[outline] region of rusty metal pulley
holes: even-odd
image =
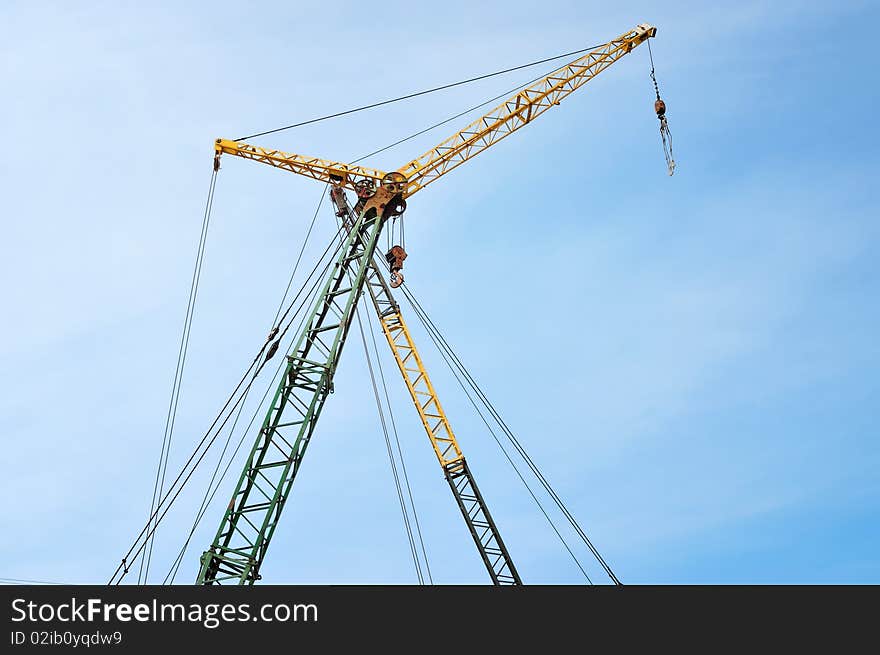
[[[407,206],[406,202],[401,196],[396,199],[391,201],[386,207],[383,212],[383,216],[387,219],[397,218],[405,212]]]
[[[376,189],[375,183],[372,179],[364,178],[357,181],[354,185],[354,189],[359,199],[366,200],[375,195]]]
[[[399,172],[393,171],[383,176],[381,183],[382,187],[393,193],[403,193],[406,187],[407,181],[406,176]]]

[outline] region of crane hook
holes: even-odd
[[[666,117],[666,103],[660,98],[658,93],[655,103],[655,110],[660,123],[660,133],[669,175],[673,176],[675,168],[675,162],[672,149],[672,138]]]
[[[404,249],[400,245],[395,245],[386,253],[385,257],[391,271],[390,282],[391,288],[398,288],[403,282],[403,276],[400,272],[403,266],[403,262],[408,256]]]

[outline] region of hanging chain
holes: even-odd
[[[660,95],[658,83],[656,78],[655,69],[650,40],[647,40],[648,48],[651,65],[651,77],[653,84],[656,98],[655,105],[655,111],[660,122],[660,131],[663,148],[668,170],[668,174],[672,176],[675,169],[675,163],[672,146],[672,138],[666,117],[666,106]]]
[[[649,48],[649,56],[651,60],[651,73],[650,73],[654,88],[657,101],[662,101],[660,95],[658,83],[656,77],[654,64],[649,40],[648,44]]]

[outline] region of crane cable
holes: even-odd
[[[286,299],[298,268],[316,222],[319,212],[324,200],[329,184],[325,185],[318,202],[302,245],[290,275],[286,288],[272,323],[273,327],[278,324],[279,315]]]
[[[509,97],[514,93],[548,76],[546,75],[541,75],[493,97],[434,124],[400,139],[360,157],[348,163],[351,165],[358,163],[366,159],[381,153],[444,125],[449,123],[489,104],[503,98]]]
[[[374,372],[371,354],[368,347],[361,318],[360,307],[355,307],[355,314],[367,363],[371,383],[391,469],[411,553],[418,581],[421,586],[425,584],[424,574],[422,573],[417,544],[413,532],[413,527],[410,521],[402,486],[394,455]],[[392,411],[389,405],[388,412]]]
[[[164,486],[178,404],[195,306],[211,214],[218,170],[216,166],[212,172],[196,256],[180,343],[164,430],[163,437],[150,506],[150,515],[153,514],[157,497],[161,497],[164,490]],[[147,583],[154,538],[151,538],[149,547],[140,559],[138,575],[138,584]]]
[[[160,523],[216,440],[243,399],[244,395],[239,393],[248,377],[256,366],[258,373],[265,365],[269,358],[262,359],[271,341],[267,339],[262,346],[200,441],[164,495],[157,503],[154,511],[120,562],[110,579],[110,584],[118,584],[130,570],[131,562],[135,561],[147,545],[147,541],[154,533]],[[245,393],[257,377],[253,375],[245,387]],[[287,332],[293,320],[292,317],[279,339]],[[164,511],[159,512],[168,501]],[[144,543],[138,546],[144,537]]]
[[[190,542],[198,526],[205,515],[217,492],[221,486],[231,466],[238,454],[248,434],[270,393],[275,386],[279,375],[285,364],[285,359],[280,360],[272,377],[267,385],[262,398],[255,408],[248,423],[243,430],[234,450],[228,460],[220,477],[216,479],[216,474],[220,467],[240,417],[243,407],[240,406],[232,427],[231,427],[211,480],[208,485],[206,492],[188,535],[163,582],[163,584],[173,583]],[[319,278],[304,301],[304,305],[313,299]],[[290,344],[285,354],[289,355],[294,344]],[[302,318],[300,328],[304,324],[306,316]],[[326,273],[330,267],[326,267],[321,273]]]
[[[223,471],[218,480],[217,475],[241,416],[244,404],[239,405],[236,416],[229,431],[216,465],[189,533],[164,579],[162,584],[173,583],[190,542],[196,530],[218,490],[267,397],[285,361],[282,358],[272,377],[260,402],[255,409]],[[336,240],[331,240],[284,313],[282,320],[286,317],[320,267],[322,261],[330,254],[330,258],[312,283],[311,287],[302,299],[292,317],[278,338],[279,342],[287,332],[293,320],[314,298],[319,284],[332,265],[339,248],[331,249]],[[273,325],[281,325],[277,322],[303,254],[305,243],[299,253],[282,300],[276,313]],[[322,193],[311,224],[305,238],[307,242],[315,223],[315,218],[326,194]],[[289,354],[292,343],[285,354]],[[305,322],[304,316],[299,325]],[[250,386],[245,394],[249,392]]]
[[[590,577],[559,531],[555,523],[546,511],[527,482],[488,422],[459,376],[461,374],[473,391],[474,387],[467,372],[427,314],[409,290],[405,289],[404,294],[419,319],[422,323],[461,388],[494,439],[507,460],[557,536],[589,583],[593,584]]]
[[[526,480],[498,437],[462,380],[459,373],[451,361],[437,338],[416,306],[414,297],[404,287],[404,294],[417,317],[426,329],[431,339],[473,408],[484,424],[508,462],[559,540],[589,584],[593,586],[593,581],[576,555],[560,532],[558,528]]]
[[[410,525],[406,501],[403,496],[395,460],[395,454],[391,445],[383,413],[382,403],[379,397],[369,353],[364,336],[359,307],[355,310],[364,346],[378,412],[384,435],[391,468],[412,553],[417,576],[420,584],[424,584],[424,579],[421,573],[418,552]],[[391,425],[397,448],[397,454],[412,514],[416,532],[429,583],[433,586],[433,579],[409,479],[392,408],[374,332],[369,330]],[[356,225],[357,217],[353,209],[349,207],[349,218]],[[337,224],[340,231],[345,227],[341,217],[337,216]]]
[[[371,330],[370,333],[377,364],[383,388],[386,403],[389,409],[390,418],[404,479],[408,494],[410,505],[412,509],[414,520],[427,573],[430,584],[434,585],[426,549],[414,500],[411,487],[409,480],[402,448],[391,408],[391,403],[376,340],[375,332]]]
[[[651,65],[651,77],[656,95],[655,106],[655,111],[660,122],[660,131],[663,148],[668,170],[668,175],[673,176],[676,165],[673,154],[672,145],[672,137],[666,117],[666,104],[661,98],[656,77],[650,39],[647,40],[648,48]]]
[[[348,165],[353,165],[371,157],[384,152],[424,134],[453,121],[502,98],[508,97],[512,94],[546,77],[548,75],[541,75],[515,87],[455,114],[449,117],[397,140],[387,145],[372,151],[349,162]],[[389,250],[395,241],[394,232],[398,217],[393,217],[391,229],[386,232],[386,246]],[[404,216],[400,216],[399,244],[405,251],[405,229]]]
[[[70,583],[49,581],[12,578],[6,578],[0,577],[0,585],[66,585]]]
[[[404,294],[410,302],[423,324],[432,336],[436,336],[445,351],[449,354],[456,366],[463,375],[468,384],[488,410],[513,446],[568,521],[577,534],[614,584],[618,586],[622,584],[606,561],[601,555],[562,500],[541,472],[512,431],[480,388],[461,361],[412,293],[404,283]]]
[[[248,387],[240,404],[215,468],[190,532],[162,584],[168,583],[169,575],[173,581],[186,550],[206,508],[206,504],[213,498],[211,488],[221,465],[233,434],[236,428],[249,393],[251,387]],[[316,219],[325,194],[322,193],[298,255],[290,275],[283,295],[271,324],[269,334],[272,335],[285,301],[290,290],[304,252],[315,224]]]
[[[604,44],[599,44],[535,61],[525,64],[505,69],[459,81],[412,93],[347,110],[260,132],[237,138],[233,141],[238,142],[299,127],[386,105],[421,96],[486,79],[560,59],[583,53],[600,47]]]
[[[233,403],[241,388],[250,373],[258,363],[266,347],[264,344],[230,395],[202,438],[196,446],[193,452],[183,466],[175,479],[169,486],[164,495],[158,501],[154,510],[113,573],[108,584],[119,584],[124,576],[129,572],[131,564],[140,556],[147,544],[147,540],[154,534],[159,524],[186,484],[225,425],[231,415],[231,411],[221,423],[220,421],[230,404],[232,412],[241,401],[241,396]],[[215,435],[210,437],[219,421],[220,425]],[[164,511],[160,514],[161,509],[168,500],[168,504]],[[187,471],[195,458],[195,463],[191,470]],[[142,537],[147,539],[138,547]],[[199,454],[207,440],[207,447]],[[174,490],[183,477],[179,489]]]
[[[195,532],[223,481],[238,453],[260,410],[273,387],[284,364],[284,360],[281,360],[267,386],[263,396],[253,413],[248,424],[242,432],[241,436],[220,477],[211,489],[211,485],[228,446],[230,440],[241,414],[242,407],[240,406],[214,473],[211,481],[195,518],[189,534],[177,555],[164,579],[162,584],[173,584],[190,542]]]

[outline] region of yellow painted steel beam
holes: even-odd
[[[647,24],[641,24],[607,43],[595,48],[517,93],[485,115],[415,159],[400,167],[395,173],[403,176],[403,195],[408,197],[529,123],[623,57],[656,33],[656,28]],[[344,187],[355,190],[355,184],[362,180],[370,180],[378,187],[386,175],[385,171],[269,149],[229,140],[216,139],[215,152],[234,155],[280,168],[324,182],[334,182]]]
[[[444,470],[452,472],[456,470],[455,464],[463,461],[463,456],[451,427],[439,401],[433,386],[416,348],[409,331],[399,310],[385,316],[379,316],[382,328],[403,378],[439,461]]]
[[[398,169],[408,180],[405,195],[411,195],[527,124],[595,77],[656,33],[656,27],[642,24],[560,68],[539,81],[520,91],[488,113],[417,158]]]
[[[268,149],[225,139],[216,139],[215,144],[215,152],[229,154],[263,163],[324,182],[332,182],[353,190],[356,182],[363,179],[370,179],[378,187],[386,173],[372,168],[342,163],[275,150]]]
[[[384,334],[439,462],[443,470],[450,469],[449,473],[456,473],[463,465],[463,456],[455,436],[440,402],[396,301],[383,275],[382,267],[374,260],[367,278],[366,287]],[[351,230],[354,223],[354,214],[351,210],[344,192],[337,184],[331,188],[330,198],[346,229]]]

